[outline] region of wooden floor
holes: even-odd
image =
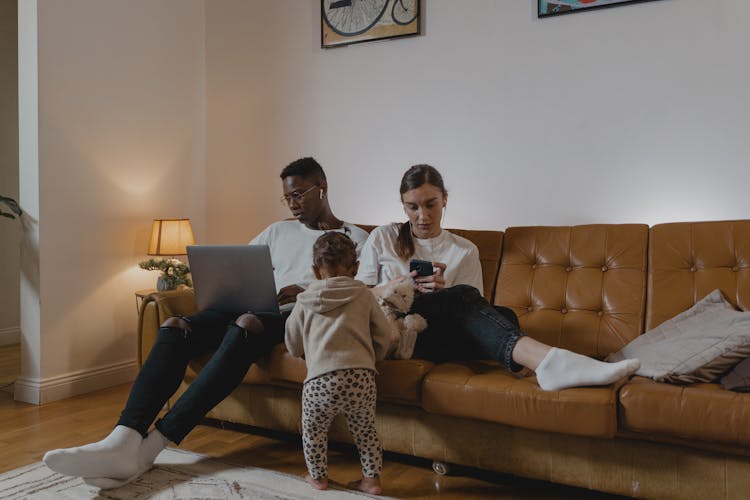
[[[127,397],[129,386],[123,385],[94,393],[40,406],[16,402],[8,392],[0,391],[0,473],[41,460],[45,451],[55,448],[75,446],[101,439],[111,430]],[[430,462],[386,455],[383,476],[384,494],[400,498],[483,499],[605,499],[617,498],[592,492],[521,479],[510,476],[494,475],[471,470],[459,471],[460,475],[438,476],[431,471]],[[200,425],[186,438],[180,448],[224,459],[231,462],[301,475],[306,472],[298,437],[294,436],[278,439]],[[329,453],[329,470],[332,481],[343,483],[359,478],[359,464],[352,449],[339,447]]]

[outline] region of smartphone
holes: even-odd
[[[411,259],[409,265],[410,272],[417,271],[417,276],[430,276],[434,274],[432,262],[424,260],[415,259]]]

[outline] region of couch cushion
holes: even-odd
[[[417,359],[411,360],[385,360],[377,363],[376,368],[379,373],[376,379],[379,400],[407,403],[417,405],[421,404],[421,387],[425,374],[435,365],[431,362]],[[306,366],[303,359],[291,356],[283,345],[277,345],[271,355],[260,363],[261,367],[268,373],[268,377],[275,383],[290,384],[301,386],[306,376]]]
[[[690,308],[700,299],[716,288],[720,289],[733,306],[745,311],[750,310],[750,220],[733,221],[657,224],[650,231],[649,248],[648,296],[646,311],[646,329],[654,328],[666,320]]]
[[[523,330],[533,337],[548,344],[599,358],[615,352],[642,333],[646,286],[646,259],[648,226],[640,224],[594,225],[563,227],[514,227],[506,230],[494,304],[512,307],[518,316]]]
[[[659,381],[680,383],[715,382],[725,372],[745,358],[750,355],[750,312],[737,312],[717,288],[690,308],[638,337],[618,352],[608,357],[608,361],[615,362],[625,359],[639,359],[641,364],[637,374]]]
[[[561,391],[544,391],[538,387],[535,377],[518,378],[494,362],[447,363],[435,366],[425,377],[422,399],[423,408],[428,412],[451,416],[469,417],[529,429],[587,436],[610,437],[616,433],[616,388],[611,386],[598,388],[578,388]]]
[[[642,433],[693,440],[710,441],[750,447],[750,394],[743,394],[725,390],[718,384],[696,384],[688,387],[657,382],[641,377],[636,377],[621,388],[619,397],[621,422],[622,429]]]

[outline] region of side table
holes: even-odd
[[[142,303],[146,296],[157,291],[155,288],[146,289],[135,291],[136,309],[138,314],[140,311],[140,307]]]

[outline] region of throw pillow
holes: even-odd
[[[726,389],[741,392],[750,392],[750,358],[747,358],[741,362],[730,372],[721,379],[721,385]]]
[[[635,373],[659,381],[682,383],[713,382],[734,365],[750,355],[750,312],[736,311],[717,288],[689,309],[633,340],[620,351],[609,356],[607,360],[612,362],[636,358],[640,360],[642,367]]]

